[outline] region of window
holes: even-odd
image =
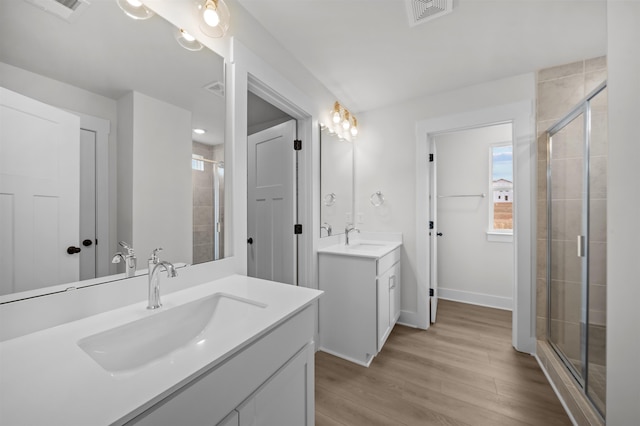
[[[192,154],[192,169],[195,170],[200,171],[204,171],[204,163],[203,158],[205,158],[201,155]]]
[[[491,198],[490,207],[490,220],[489,233],[502,233],[511,234],[513,231],[513,152],[511,144],[497,144],[491,146],[490,194]]]

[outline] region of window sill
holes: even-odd
[[[487,241],[492,242],[499,242],[508,243],[513,242],[513,233],[511,232],[500,232],[488,231],[486,232],[487,236]]]

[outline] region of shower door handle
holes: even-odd
[[[577,256],[580,257],[584,257],[585,255],[585,250],[584,243],[585,239],[583,235],[578,235],[577,238]]]

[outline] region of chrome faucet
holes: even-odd
[[[112,259],[112,263],[116,264],[122,261],[125,265],[125,275],[127,278],[135,276],[136,269],[137,265],[137,260],[134,249],[130,245],[123,241],[120,241],[119,244],[122,248],[126,250],[127,254],[125,255],[121,252],[116,252]]]
[[[327,232],[327,236],[332,236],[332,228],[330,224],[326,222],[324,222],[321,227],[321,229],[325,229]]]
[[[147,309],[157,309],[161,307],[159,279],[158,274],[161,268],[167,272],[167,277],[170,278],[177,276],[177,272],[175,269],[174,265],[169,262],[160,260],[158,254],[163,248],[157,248],[152,251],[151,256],[148,261],[148,267],[149,265],[148,274],[149,283],[148,294],[148,304]]]
[[[349,233],[353,231],[360,233],[360,230],[356,228],[355,227],[353,224],[347,224],[347,225],[345,228],[345,245],[349,245]]]

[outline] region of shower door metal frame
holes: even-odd
[[[590,257],[589,246],[590,214],[589,210],[590,202],[590,181],[589,177],[590,163],[591,129],[591,100],[607,87],[606,79],[591,92],[575,107],[565,116],[547,130],[547,234],[547,266],[546,270],[547,288],[547,328],[546,333],[547,341],[582,388],[584,393],[597,411],[599,412],[598,407],[593,402],[587,390],[589,381],[588,375],[589,305],[589,261]],[[582,281],[580,344],[581,360],[581,372],[577,372],[573,364],[562,351],[551,339],[551,275],[552,235],[552,190],[551,161],[553,145],[551,138],[582,114],[584,118],[583,163],[583,187],[582,214],[583,220],[581,230],[583,259],[581,263]]]

